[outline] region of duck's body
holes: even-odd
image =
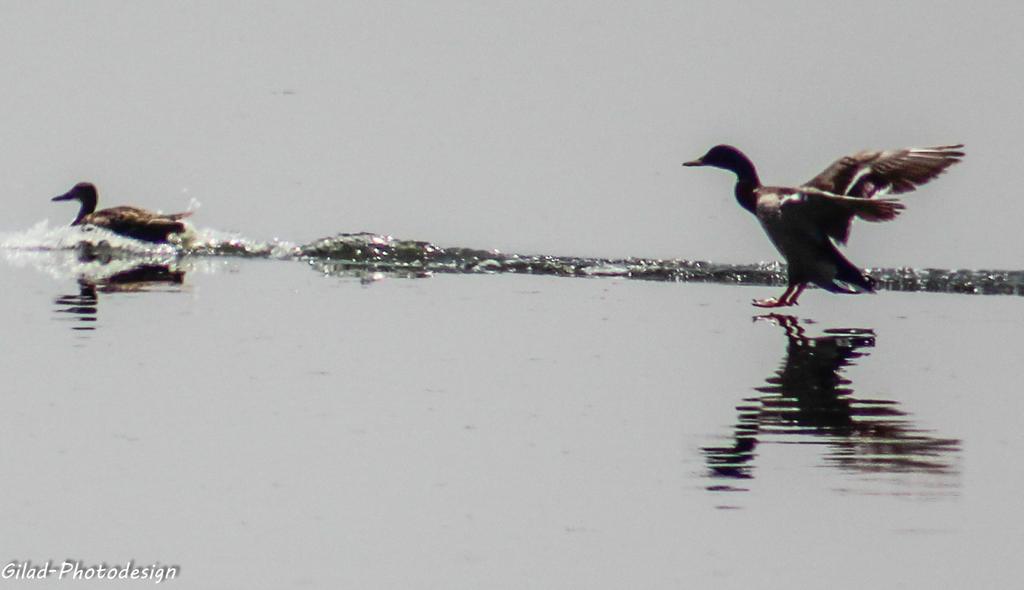
[[[76,200],[81,201],[81,209],[71,225],[93,225],[135,239],[157,243],[167,242],[170,235],[185,232],[186,226],[180,221],[192,213],[161,214],[130,206],[120,206],[96,211],[98,198],[95,186],[90,183],[77,183],[69,192],[51,199],[55,201]]]
[[[754,304],[763,307],[793,306],[808,283],[832,292],[843,293],[874,292],[874,282],[844,257],[835,246],[847,242],[853,217],[875,222],[893,220],[905,206],[895,199],[875,198],[889,193],[898,194],[911,191],[934,178],[963,157],[962,145],[865,152],[841,158],[809,182],[798,187],[780,187],[762,186],[754,166],[744,154],[734,147],[722,145],[713,148],[701,158],[684,164],[688,166],[711,166],[733,171],[737,176],[735,195],[739,204],[757,217],[769,238],[787,261],[788,287],[779,299],[754,300]]]

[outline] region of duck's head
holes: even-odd
[[[682,166],[709,166],[721,168],[729,170],[734,170],[737,166],[750,161],[740,150],[732,146],[724,144],[713,147],[703,156],[695,160],[684,162]]]
[[[95,187],[92,183],[82,182],[75,185],[71,190],[64,194],[55,197],[50,200],[55,201],[63,201],[76,200],[81,203],[79,213],[73,221],[71,225],[79,225],[84,222],[85,218],[96,210],[98,195]]]
[[[52,198],[51,201],[60,201],[77,200],[84,203],[91,201],[95,203],[97,199],[97,191],[95,187],[92,183],[85,182],[81,182],[73,186],[71,190],[61,195]]]
[[[751,182],[755,184],[759,183],[755,167],[746,155],[733,146],[721,144],[712,148],[703,156],[695,160],[684,162],[682,166],[710,166],[732,171],[743,181]]]

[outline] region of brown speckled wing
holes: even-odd
[[[956,145],[879,151],[865,151],[839,159],[820,174],[804,185],[839,195],[863,198],[869,198],[886,194],[899,194],[911,191],[935,178],[964,157],[963,145]],[[821,216],[820,222],[829,236],[841,243],[847,243],[853,216],[846,210],[836,209],[834,214]]]
[[[886,193],[897,194],[911,191],[935,178],[964,157],[963,145],[956,145],[879,151],[865,151],[841,158],[804,185],[836,194],[867,198]]]
[[[178,220],[188,214],[176,214],[166,215],[154,213],[143,209],[125,206],[105,209],[88,215],[83,222],[104,228],[116,233],[137,239],[154,242],[161,242],[167,240],[168,235],[185,231],[185,225]]]

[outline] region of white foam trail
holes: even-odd
[[[42,220],[27,230],[0,234],[0,249],[26,251],[70,250],[88,246],[100,248],[114,256],[172,257],[191,254],[202,255],[261,257],[283,259],[295,257],[299,249],[297,244],[276,239],[269,242],[256,241],[237,233],[225,232],[211,228],[197,228],[187,223],[185,233],[171,235],[167,244],[156,244],[128,238],[94,226],[65,226],[51,227],[48,220]],[[198,206],[198,200],[189,206]]]
[[[107,249],[113,252],[131,255],[153,255],[164,256],[173,255],[178,251],[172,244],[156,244],[134,240],[94,226],[67,226],[49,227],[49,220],[42,220],[27,230],[0,234],[0,248],[7,250],[69,250],[77,248],[84,244]]]

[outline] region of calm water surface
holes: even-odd
[[[749,299],[774,294],[775,288],[521,275],[445,275],[416,279],[369,273],[334,276],[301,261],[203,258],[110,269],[100,280],[81,280],[54,259],[7,258],[0,297],[7,321],[2,347],[4,387],[0,458],[5,483],[0,554],[13,559],[180,564],[179,587],[669,588],[998,586],[1018,579],[1024,536],[1019,510],[1024,444],[1016,422],[1024,412],[1015,370],[1024,358],[1018,343],[1023,324],[1020,297],[885,292],[874,296],[838,297],[811,290],[791,315],[758,316]]]

